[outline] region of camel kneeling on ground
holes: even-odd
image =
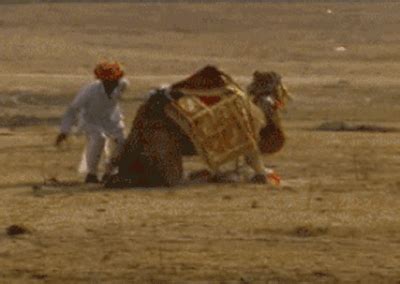
[[[105,183],[105,187],[139,187],[172,186],[179,184],[183,177],[183,156],[198,154],[192,140],[173,119],[166,114],[166,108],[184,95],[181,91],[183,87],[196,89],[200,84],[202,88],[217,88],[231,78],[214,67],[207,66],[188,79],[175,84],[168,88],[154,90],[147,101],[141,105],[133,122],[131,130],[122,151],[113,161],[118,169],[118,173],[110,177]],[[274,72],[260,72],[256,71],[253,75],[253,80],[247,90],[250,101],[261,110],[267,125],[260,129],[257,141],[258,147],[261,153],[273,153],[279,151],[283,146],[285,138],[281,125],[279,111],[287,99],[288,95],[279,75]],[[205,104],[214,103],[215,97],[204,95],[201,99]],[[219,80],[220,73],[224,75],[225,80]]]

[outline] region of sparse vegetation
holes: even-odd
[[[255,3],[227,2],[214,4],[194,3],[145,4],[117,3],[1,4],[0,11],[0,159],[3,165],[0,177],[0,244],[0,283],[25,283],[45,281],[51,283],[101,282],[158,283],[204,282],[209,283],[335,283],[339,282],[394,283],[400,279],[400,229],[399,132],[371,131],[309,131],[324,122],[342,121],[351,126],[375,126],[399,129],[399,60],[398,3],[388,1],[383,4],[372,1],[320,2],[266,1]],[[181,79],[208,63],[222,67],[245,87],[255,70],[272,70],[280,73],[293,98],[282,118],[288,142],[279,154],[265,157],[265,162],[282,177],[281,191],[270,186],[239,183],[202,184],[207,174],[197,176],[199,182],[172,188],[108,190],[100,187],[83,185],[76,170],[85,137],[72,137],[66,147],[58,150],[53,147],[57,121],[78,89],[92,77],[92,66],[102,57],[112,57],[123,62],[132,86],[122,103],[128,127],[142,98],[149,88]],[[185,171],[201,170],[204,165],[196,158],[185,158]],[[344,46],[345,50],[336,53],[335,48]]]
[[[12,225],[8,227],[6,231],[9,236],[14,236],[29,233],[29,231],[26,227],[19,225]]]

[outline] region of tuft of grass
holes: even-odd
[[[7,235],[12,236],[14,236],[24,234],[30,233],[30,230],[25,227],[26,226],[20,225],[12,224],[14,225],[11,225],[6,229]]]
[[[369,124],[350,124],[346,122],[342,121],[330,121],[326,122],[323,122],[313,130],[320,131],[341,131],[346,132],[344,131],[361,132],[384,133],[399,132],[400,130],[400,129],[393,127],[386,127],[377,125]]]
[[[310,225],[302,225],[304,226],[299,226],[294,229],[293,234],[298,237],[305,238],[311,237],[315,237],[327,234],[328,232],[328,228],[326,227],[314,227]]]
[[[224,200],[232,200],[232,196],[230,195],[223,195],[222,198]]]

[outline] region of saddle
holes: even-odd
[[[259,118],[255,118],[253,114],[254,106],[239,85],[228,75],[213,66],[207,66],[186,79],[172,85],[169,92],[173,98],[172,103],[166,105],[164,110],[167,116],[173,120],[192,141],[197,151],[212,171],[216,172],[221,165],[236,159],[240,156],[253,151],[257,151],[257,139],[259,132]]]

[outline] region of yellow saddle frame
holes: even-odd
[[[236,159],[240,156],[257,150],[257,143],[256,141],[257,133],[251,112],[250,102],[242,90],[236,86],[233,85],[228,87],[217,90],[212,90],[213,95],[220,95],[220,101],[210,106],[203,103],[199,98],[203,95],[210,95],[210,90],[205,91],[201,90],[180,90],[184,95],[179,99],[166,106],[165,111],[167,116],[177,123],[181,128],[191,139],[197,151],[212,171],[217,171],[220,166],[228,162]]]

